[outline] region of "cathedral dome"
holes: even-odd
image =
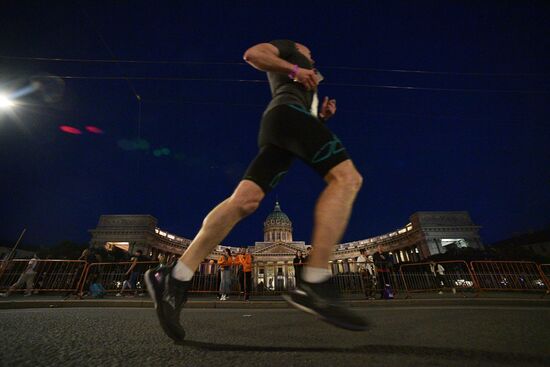
[[[286,214],[282,211],[278,202],[276,202],[273,212],[269,214],[264,223],[264,241],[281,241],[288,242],[292,241],[292,223]]]

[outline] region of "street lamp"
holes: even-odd
[[[7,109],[14,106],[15,104],[12,99],[5,95],[0,95],[0,109]]]

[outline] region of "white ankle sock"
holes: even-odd
[[[172,271],[172,276],[176,279],[182,281],[189,281],[194,275],[194,271],[187,266],[182,261],[178,260]]]
[[[326,268],[317,268],[313,267],[305,266],[303,271],[302,278],[305,281],[311,283],[319,283],[323,282],[327,280],[331,277],[331,272]]]

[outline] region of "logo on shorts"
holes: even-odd
[[[318,163],[323,161],[345,150],[342,143],[339,138],[335,135],[333,135],[333,139],[326,143],[314,156],[311,163]]]
[[[270,187],[273,188],[276,186],[288,171],[282,171],[275,176],[270,183]]]

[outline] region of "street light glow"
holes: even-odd
[[[0,95],[0,108],[6,109],[7,108],[13,107],[15,104],[11,99],[4,95]]]

